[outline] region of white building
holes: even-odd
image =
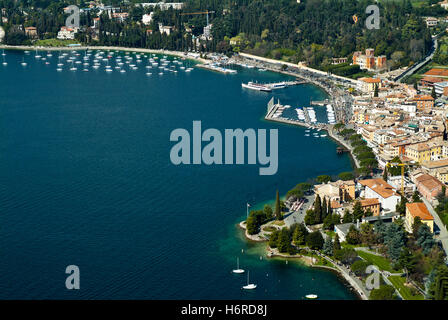
[[[175,3],[171,3],[159,2],[157,3],[142,3],[140,4],[143,8],[148,7],[155,8],[157,7],[161,9],[159,10],[167,10],[171,8],[175,10],[180,10],[183,8],[184,4],[184,3],[179,2]]]
[[[427,17],[426,20],[427,27],[432,27],[437,26],[438,22],[437,18],[431,17]]]
[[[175,27],[169,26],[165,26],[161,23],[159,23],[159,32],[162,34],[170,35],[174,28]]]
[[[151,14],[144,14],[142,17],[142,23],[145,25],[150,25],[152,21],[154,13],[154,12],[149,13]]]
[[[4,41],[3,40],[5,36],[5,32],[3,28],[3,27],[0,26],[0,43]]]
[[[367,199],[373,199],[377,198],[380,202],[382,210],[389,212],[396,211],[396,205],[400,202],[401,198],[399,194],[395,191],[398,190],[380,178],[376,179],[359,180],[359,184],[364,187],[364,191],[363,196]]]
[[[59,32],[58,31],[57,39],[66,40],[73,40],[75,37],[76,32],[77,34],[78,29],[76,28],[71,28],[63,26]]]

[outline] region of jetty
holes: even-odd
[[[324,99],[326,100],[318,101],[310,101],[310,105],[324,106],[328,104],[330,104],[330,100],[328,99]]]
[[[283,123],[294,125],[297,125],[309,128],[315,129],[328,130],[328,124],[324,123],[311,123],[309,118],[305,111],[305,116],[306,120],[304,121],[296,119],[289,119],[284,117],[278,116],[280,117],[274,117],[274,115],[278,109],[282,106],[278,100],[277,105],[272,97],[267,106],[267,112],[265,118],[265,120]]]

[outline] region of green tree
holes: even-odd
[[[343,217],[342,223],[350,223],[354,222],[354,218],[353,216],[348,209],[345,212],[344,216]]]
[[[273,218],[273,211],[271,206],[267,204],[265,205],[263,210],[265,214],[267,219],[269,220]]]
[[[316,220],[314,210],[309,209],[309,210],[306,211],[306,216],[305,214],[304,222],[308,225],[312,225],[316,224]]]
[[[328,175],[319,175],[316,179],[317,182],[320,183],[329,183],[327,182],[331,181],[331,177]]]
[[[366,271],[367,267],[371,264],[369,262],[362,260],[358,260],[354,262],[353,263],[350,268],[357,276],[361,276],[362,277],[366,276]]]
[[[361,237],[360,233],[356,228],[354,225],[351,225],[348,232],[346,236],[346,241],[348,244],[355,245],[360,243],[361,241]]]
[[[321,223],[322,221],[322,208],[321,199],[319,195],[317,193],[315,200],[314,207],[314,211],[315,223]]]
[[[378,97],[378,85],[375,84],[374,93],[374,97]]]
[[[402,216],[405,215],[406,211],[406,208],[407,198],[402,195],[401,194],[401,199],[399,203],[396,206],[396,211],[402,215]]]
[[[434,239],[431,231],[428,225],[424,224],[423,224],[419,227],[418,232],[417,244],[423,249],[423,253],[426,255],[429,254],[429,253],[436,243]]]
[[[417,239],[418,237],[418,232],[421,225],[423,224],[420,217],[419,218],[418,216],[414,218],[414,222],[412,226],[412,233],[414,237],[414,239]]]
[[[388,167],[385,167],[383,173],[383,180],[387,182],[388,177],[387,168]]]
[[[308,234],[308,231],[303,223],[297,225],[296,226],[293,233],[293,241],[295,245],[304,245],[306,242],[306,238]]]
[[[370,247],[376,244],[376,235],[374,231],[374,227],[372,224],[368,223],[362,223],[361,226],[360,236],[361,240],[362,243],[367,245]]]
[[[413,193],[412,200],[414,202],[422,202],[422,200],[421,200],[419,192],[417,190]]]
[[[404,247],[406,243],[406,234],[402,227],[395,223],[390,223],[386,228],[384,239],[384,243],[387,248],[387,254],[393,263],[397,263],[400,256],[401,252]]]
[[[280,253],[286,253],[291,245],[291,241],[290,239],[288,230],[285,228],[283,228],[280,232],[280,234],[277,243],[277,247]]]
[[[321,216],[321,220],[324,221],[326,216],[327,216],[328,211],[327,206],[327,201],[325,196],[322,200]]]
[[[393,286],[383,284],[377,289],[373,289],[370,294],[369,299],[372,300],[395,300],[396,298],[395,290]]]
[[[363,212],[362,206],[360,201],[355,201],[355,203],[353,209],[353,214],[354,222],[361,220],[364,215],[364,210]]]
[[[436,87],[432,86],[431,96],[435,99],[437,98],[436,91],[435,92],[435,88]]]
[[[320,231],[314,231],[307,236],[306,240],[307,246],[311,248],[312,249],[318,249],[316,250],[322,249],[324,242],[324,240]]]
[[[277,230],[276,230],[272,232],[269,238],[269,247],[272,248],[277,248],[277,245],[279,237],[280,232]]]
[[[354,176],[352,172],[343,172],[338,175],[338,176],[341,180],[346,181],[355,179],[354,178]]]
[[[334,258],[338,260],[345,264],[351,264],[358,259],[359,259],[358,255],[354,249],[352,248],[344,248],[337,250],[335,248],[334,253]]]
[[[334,249],[333,242],[330,236],[328,236],[325,240],[323,247],[323,253],[328,256],[333,256],[333,251]]]
[[[276,194],[275,210],[274,213],[277,220],[282,220],[283,218],[283,216],[281,210],[280,201],[279,192],[277,189]]]
[[[416,262],[415,258],[412,254],[412,253],[409,249],[405,247],[401,252],[398,261],[397,265],[405,271],[407,282],[408,280],[410,272],[411,273],[415,270]]]
[[[337,233],[335,236],[334,244],[333,247],[334,245],[334,250],[340,250],[341,248],[339,236]]]

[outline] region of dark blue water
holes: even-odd
[[[245,91],[241,87],[241,81],[272,81],[286,79],[283,75],[242,69],[238,75],[224,75],[198,69],[190,73],[181,72],[147,77],[142,66],[136,71],[106,73],[103,69],[87,72],[56,71],[57,57],[50,58],[50,66],[20,52],[7,51],[7,65],[0,67],[0,298],[161,299],[301,299],[305,294],[316,293],[323,299],[352,299],[356,297],[332,273],[278,260],[259,260],[265,244],[248,244],[235,225],[245,214],[246,202],[259,203],[274,198],[276,189],[283,193],[297,183],[320,174],[334,174],[350,170],[350,158],[337,156],[335,143],[327,139],[304,137],[304,129],[262,121],[271,94]],[[201,120],[203,128],[257,128],[279,128],[279,170],[275,176],[258,176],[258,166],[173,166],[170,161],[170,132],[177,127],[191,130],[193,120]],[[274,92],[274,96],[295,107],[325,96],[319,88],[305,85]],[[79,266],[81,274],[81,290],[71,292],[65,288],[65,267],[73,264]],[[246,277],[230,274],[238,255],[242,267],[251,271],[251,279],[259,285],[254,292],[242,292]],[[29,66],[20,66],[23,58]]]

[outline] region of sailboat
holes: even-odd
[[[7,61],[6,63],[5,58],[3,55],[3,63],[1,63],[5,66],[7,66]]]
[[[27,66],[27,64],[28,63],[24,62],[24,58],[23,57],[21,64],[23,66]]]
[[[41,55],[39,55],[37,49],[36,50],[35,58],[39,59],[40,57],[41,59]]]
[[[239,264],[239,258],[237,258],[237,269],[235,269],[231,272],[238,274],[241,274],[245,272],[243,269],[240,269]]]
[[[307,299],[316,299],[319,297],[315,294],[309,294],[305,296]]]
[[[251,284],[249,280],[249,270],[248,272],[247,281],[247,285],[243,286],[242,289],[249,290],[255,289],[258,286],[255,284]]]
[[[72,68],[71,66],[70,71],[76,71],[77,70],[76,66],[75,68],[72,60]]]
[[[6,52],[5,54],[4,50],[3,48],[2,55],[2,56],[6,56]]]

